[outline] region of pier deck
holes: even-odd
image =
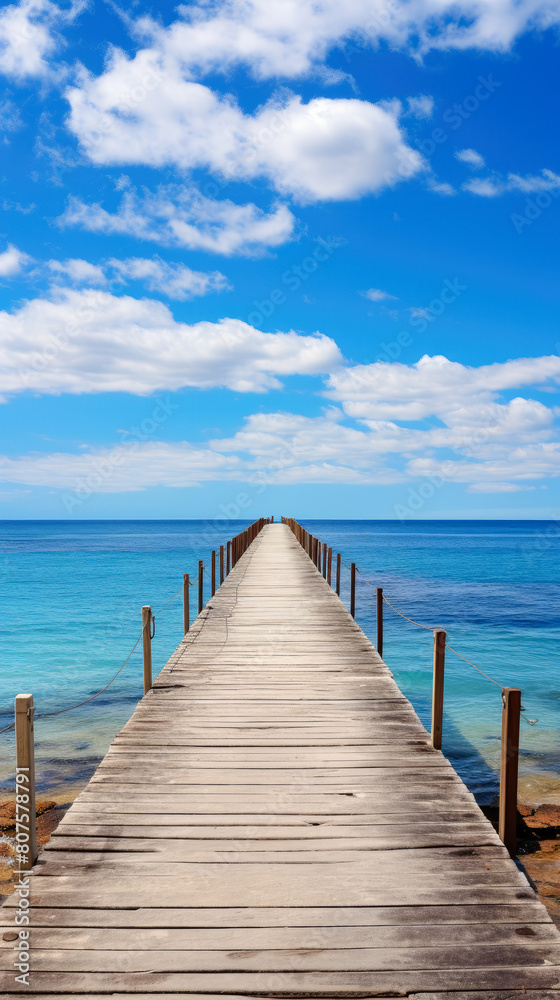
[[[6,994],[134,997],[209,996],[412,996],[429,1000],[507,1000],[524,996],[537,1000],[560,998],[560,934],[445,756],[430,747],[428,735],[377,653],[285,525],[265,526],[205,609],[142,701],[40,856],[32,880],[30,986],[15,987],[13,965],[14,898],[2,908],[3,989]]]

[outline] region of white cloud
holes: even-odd
[[[475,5],[464,0],[362,0],[324,0],[319,4],[312,0],[223,0],[210,4],[205,1],[178,8],[182,18],[166,27],[145,16],[136,25],[136,35],[165,61],[175,61],[191,73],[225,72],[236,64],[248,67],[257,78],[298,78],[324,69],[323,63],[331,48],[346,39],[376,46],[382,38],[393,48],[400,47],[419,54],[435,49],[484,49],[492,51],[506,51],[524,31],[544,29],[560,21],[560,7],[556,0],[481,0]]]
[[[125,295],[117,297],[105,291],[60,289],[54,291],[52,298],[31,300],[14,313],[0,312],[0,392],[8,395],[28,389],[43,393],[125,392],[146,395],[162,389],[176,390],[186,386],[205,388],[223,386],[239,392],[261,392],[281,386],[276,376],[325,373],[340,362],[340,354],[334,342],[326,336],[301,336],[294,332],[264,333],[238,319],[224,319],[216,323],[202,321],[191,325],[175,321],[169,309],[161,302],[147,299],[137,300]]]
[[[359,294],[363,295],[366,298],[373,302],[377,302],[389,299],[397,300],[397,297],[380,289],[371,288]]]
[[[98,265],[94,265],[84,259],[72,258],[64,261],[52,260],[48,261],[47,266],[51,272],[62,277],[67,280],[69,279],[73,284],[103,285],[108,283],[102,266]]]
[[[31,260],[29,256],[10,243],[6,250],[0,254],[0,277],[13,277],[20,273],[23,269]]]
[[[432,117],[434,106],[434,97],[426,95],[420,95],[415,97],[410,97],[406,99],[407,111],[410,115],[419,119],[428,119]]]
[[[231,97],[222,97],[188,77],[188,72],[180,67],[176,53],[161,66],[162,57],[144,49],[131,60],[122,52],[114,50],[109,67],[97,78],[83,71],[80,85],[67,90],[71,111],[68,123],[91,160],[98,164],[143,164],[157,168],[172,165],[184,170],[205,169],[225,179],[250,180],[262,177],[283,194],[289,194],[302,203],[353,198],[378,191],[417,174],[425,168],[421,155],[407,145],[397,119],[402,109],[398,102],[380,105],[356,99],[315,98],[305,104],[299,96],[288,93],[272,101],[252,115],[245,115]]]
[[[230,287],[224,275],[217,271],[209,273],[195,271],[181,263],[170,263],[155,257],[151,259],[140,258],[112,259],[107,262],[107,266],[123,281],[135,280],[143,282],[149,290],[162,292],[171,299],[184,300],[207,294],[211,291],[222,291]]]
[[[426,179],[426,187],[433,192],[445,196],[450,196],[455,195],[456,192],[453,186],[447,182],[438,181],[433,175],[428,175]]]
[[[329,397],[343,402],[346,412],[357,418],[381,420],[421,420],[433,416],[442,418],[456,411],[468,416],[469,412],[477,419],[478,407],[491,402],[503,391],[548,382],[560,385],[560,357],[555,355],[533,358],[518,359],[474,368],[450,361],[442,356],[425,356],[411,366],[398,363],[390,364],[383,362],[340,369],[329,377],[327,388]]]
[[[557,433],[554,422],[560,410],[546,406],[539,401],[518,396],[505,402],[500,399],[502,393],[531,385],[560,385],[560,357],[556,356],[515,360],[472,368],[438,357],[425,357],[414,365],[378,363],[341,369],[329,378],[327,394],[340,402],[346,415],[359,421],[370,430],[381,450],[398,454],[408,460],[404,471],[413,478],[435,476],[447,480],[467,483],[508,482],[560,474],[560,444],[550,439]],[[439,450],[456,453],[453,459],[437,456]],[[425,426],[400,426],[422,421]]]
[[[49,0],[21,0],[21,3],[7,5],[0,12],[0,72],[18,82],[35,77],[43,77],[51,74],[52,70],[49,60],[62,42],[57,28],[72,21],[86,4],[80,0],[74,0],[68,9],[64,9]]]
[[[74,491],[68,498],[71,510],[73,503],[77,505],[91,493],[115,493],[143,490],[152,486],[191,487],[206,481],[240,478],[236,471],[241,465],[235,456],[222,456],[211,450],[188,443],[142,442],[123,432],[120,444],[108,448],[88,449],[78,454],[69,453],[31,454],[13,459],[7,456],[0,456],[0,481]]]
[[[65,212],[59,221],[61,225],[75,225],[92,232],[127,235],[164,245],[177,246],[230,256],[236,254],[253,256],[280,245],[292,238],[295,222],[294,216],[285,205],[276,205],[269,215],[253,204],[238,205],[227,199],[218,201],[203,195],[191,186],[162,186],[154,193],[144,190],[140,197],[134,190],[126,190],[116,212],[110,213],[97,203],[88,205],[79,199],[71,196]]]
[[[468,148],[456,152],[456,158],[462,162],[464,162],[476,169],[484,168],[485,162],[481,154],[470,148]]]
[[[516,492],[531,490],[535,488],[534,486],[526,486],[509,482],[489,482],[473,483],[469,486],[467,491],[470,493],[493,493]]]
[[[212,291],[221,291],[230,287],[224,275],[217,271],[210,273],[195,271],[181,263],[167,262],[156,256],[152,258],[133,258],[119,259],[113,258],[96,265],[82,259],[68,259],[64,261],[50,260],[47,265],[50,271],[75,285],[102,286],[112,283],[123,284],[132,281],[140,281],[151,291],[158,291],[173,299],[184,300],[207,294]]]
[[[508,174],[506,178],[495,176],[487,178],[473,178],[463,184],[462,188],[473,194],[484,197],[495,197],[512,192],[520,192],[526,194],[551,191],[560,192],[560,176],[545,168],[540,175],[530,175],[525,177],[512,173]]]

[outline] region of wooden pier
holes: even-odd
[[[194,623],[41,854],[31,877],[30,986],[14,985],[14,896],[2,907],[3,990],[6,995],[138,998],[269,996],[414,997],[425,1000],[549,1000],[560,997],[560,937],[543,906],[448,761],[437,749],[376,651],[285,524],[265,525]]]

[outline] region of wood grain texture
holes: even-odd
[[[14,984],[12,933],[17,900],[11,896],[0,910],[0,981],[4,995],[43,998],[170,1000],[178,995],[197,1000],[292,996],[406,997],[419,1000],[560,1000],[560,934],[447,759],[431,747],[427,733],[378,654],[285,525],[267,525],[257,537],[190,628],[40,856],[32,875],[31,913],[32,969],[29,988]]]

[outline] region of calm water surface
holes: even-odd
[[[522,725],[521,798],[560,802],[560,531],[555,523],[509,521],[302,521],[307,528],[343,555],[342,599],[348,601],[349,563],[353,559],[359,567],[356,620],[373,640],[376,636],[373,586],[382,586],[389,600],[406,615],[428,625],[447,629],[449,643],[502,684],[521,687],[527,716],[539,723]],[[14,696],[23,691],[33,692],[38,713],[49,712],[86,698],[104,685],[123,661],[141,630],[141,605],[150,603],[156,614],[156,636],[153,643],[154,675],[162,667],[181,639],[182,607],[180,596],[159,614],[158,610],[180,588],[183,571],[195,574],[198,561],[245,526],[244,522],[225,523],[218,530],[204,521],[12,521],[0,523],[0,569],[4,614],[0,727],[11,722]],[[141,651],[139,647],[115,683],[99,699],[72,712],[36,721],[38,780],[44,792],[85,781],[115,734],[129,718],[142,691]],[[500,689],[448,652],[446,667],[444,750],[481,801],[489,801],[496,794],[501,712]],[[384,659],[426,726],[430,718],[432,634],[406,623],[386,607]],[[0,736],[3,748],[0,784],[9,789],[13,780],[13,735]],[[191,615],[196,614],[193,587]]]

